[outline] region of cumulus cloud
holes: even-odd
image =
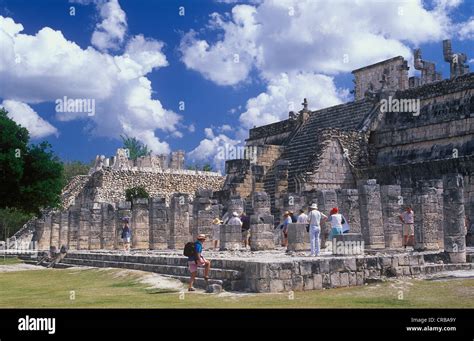
[[[348,89],[337,89],[331,76],[350,71],[369,64],[400,55],[411,61],[413,47],[425,42],[438,41],[452,34],[453,25],[449,16],[450,11],[460,5],[460,0],[437,0],[430,10],[419,0],[398,2],[369,0],[347,1],[281,0],[263,0],[253,5],[235,5],[229,16],[212,13],[207,29],[218,33],[215,41],[203,40],[195,30],[184,35],[180,48],[183,63],[190,69],[197,71],[204,77],[219,85],[232,86],[251,81],[252,70],[266,85],[266,90],[255,97],[248,99],[245,109],[240,116],[240,128],[236,129],[241,137],[243,129],[270,123],[286,118],[289,110],[298,110],[303,98],[307,97],[312,110],[340,103],[349,99]],[[239,63],[233,63],[232,56],[239,56]]]
[[[458,34],[460,39],[463,40],[473,40],[474,38],[474,17],[471,17],[469,20],[459,25],[459,29]]]
[[[121,45],[123,43],[127,28],[126,14],[119,5],[118,0],[112,0],[106,1],[96,0],[95,2],[99,10],[100,16],[102,20],[101,22],[97,24],[95,30],[92,35],[91,40],[92,45],[102,51],[105,51],[110,49],[114,50],[118,49]]]
[[[4,100],[0,105],[0,107],[4,107],[8,112],[8,116],[23,127],[27,128],[32,138],[40,138],[45,137],[51,135],[58,135],[57,129],[48,122],[40,117],[30,106],[24,103],[18,101],[10,100]]]
[[[131,38],[126,45],[124,54],[115,56],[90,47],[83,49],[73,42],[66,39],[61,32],[47,27],[42,28],[34,35],[23,34],[23,25],[15,23],[11,18],[0,17],[0,45],[2,49],[0,56],[0,77],[3,83],[0,89],[0,98],[28,103],[53,102],[66,96],[72,99],[88,99],[95,100],[95,115],[90,117],[76,113],[64,112],[57,113],[57,118],[64,121],[80,118],[88,118],[93,122],[91,133],[100,136],[115,138],[124,133],[135,136],[150,147],[156,153],[169,153],[169,145],[161,140],[155,135],[155,129],[171,134],[175,133],[181,117],[172,111],[164,108],[159,100],[153,98],[151,82],[146,76],[152,70],[169,65],[161,50],[163,43],[139,35]]]
[[[197,147],[187,154],[187,159],[191,162],[200,164],[210,162],[217,171],[223,172],[225,169],[225,161],[229,159],[235,158],[237,147],[241,144],[240,140],[233,139],[224,134],[215,134],[211,128],[204,128],[205,138],[201,141]]]

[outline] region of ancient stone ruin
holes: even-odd
[[[225,178],[216,173],[182,170],[183,154],[173,154],[169,163],[158,157],[144,157],[132,163],[121,149],[110,159],[99,157],[90,176],[75,179],[65,188],[64,210],[52,212],[30,223],[17,236],[31,242],[31,236],[24,231],[34,232],[33,240],[40,249],[63,245],[78,251],[69,256],[69,264],[105,266],[122,262],[120,256],[109,252],[86,255],[79,250],[112,250],[121,248],[120,232],[122,216],[131,216],[132,248],[146,250],[168,250],[145,261],[137,254],[128,261],[137,268],[171,274],[178,277],[187,276],[185,260],[180,254],[183,245],[201,233],[212,235],[212,219],[235,212],[246,212],[251,222],[251,250],[242,250],[240,226],[224,225],[220,227],[220,250],[212,252],[214,279],[235,290],[268,291],[303,290],[361,284],[368,279],[389,275],[409,275],[469,267],[470,255],[466,253],[466,245],[471,245],[474,219],[474,73],[469,73],[464,53],[452,53],[450,41],[444,41],[443,49],[445,59],[450,65],[450,78],[442,80],[433,63],[423,60],[420,50],[415,51],[415,69],[421,72],[420,78],[408,76],[408,62],[399,56],[353,71],[355,79],[354,101],[314,111],[309,110],[310,103],[304,99],[302,111],[289,113],[289,119],[251,129],[245,146],[254,157],[227,161]],[[290,225],[288,255],[280,246],[280,232],[277,227],[285,210],[297,211],[314,203],[325,213],[337,206],[350,223],[350,235],[333,240],[333,258],[312,259],[295,258],[308,249],[308,234],[303,224]],[[398,216],[405,206],[412,206],[415,216],[415,252],[402,253],[402,226]],[[152,198],[124,202],[124,189],[138,185],[145,186]],[[337,242],[363,243],[364,248],[355,250],[352,258],[339,251]],[[326,245],[330,226],[322,226],[322,246]],[[429,265],[440,259],[446,264]],[[212,247],[209,239],[204,249]],[[380,251],[390,255],[379,256]]]

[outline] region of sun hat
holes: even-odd
[[[234,217],[238,217],[238,213],[237,212],[233,212],[232,214]]]
[[[313,203],[310,208],[313,209],[318,209],[318,205],[315,203]]]
[[[197,236],[197,240],[205,240],[206,239],[206,235],[204,234],[200,234]]]

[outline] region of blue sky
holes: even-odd
[[[242,142],[250,127],[286,118],[289,107],[299,111],[302,98],[308,96],[311,110],[351,100],[352,80],[350,70],[397,55],[402,55],[410,61],[413,47],[421,47],[424,60],[434,61],[445,79],[449,74],[449,66],[442,58],[441,39],[452,38],[454,51],[467,53],[472,70],[474,26],[474,1],[447,0],[431,1],[359,1],[354,4],[347,1],[294,1],[290,0],[238,2],[234,1],[114,0],[46,0],[38,1],[0,0],[0,45],[3,55],[0,70],[0,99],[16,121],[25,125],[33,132],[33,142],[48,140],[61,159],[89,161],[98,154],[113,155],[121,143],[119,134],[135,136],[159,153],[180,149],[186,150],[189,162],[203,163],[209,161],[219,168],[223,161],[216,156],[219,148],[227,148]],[[79,113],[56,113],[55,99],[70,98],[96,99],[96,112],[93,118]],[[180,111],[180,102],[186,107]]]

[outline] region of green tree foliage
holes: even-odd
[[[125,194],[127,202],[128,201],[133,201],[133,199],[140,198],[149,198],[149,194],[144,187],[138,186],[136,187],[135,187],[127,189]]]
[[[211,165],[207,163],[208,164],[205,164],[202,168],[203,171],[207,171],[209,172],[213,171],[213,169]]]
[[[36,145],[28,145],[29,139],[28,131],[17,124],[7,116],[7,112],[3,107],[0,111],[0,208],[15,208],[22,211],[26,214],[31,213],[39,213],[41,208],[58,206],[60,202],[60,196],[62,188],[63,172],[62,162],[51,152],[51,147],[46,141]]]
[[[129,137],[126,135],[121,135],[121,136],[123,143],[123,148],[125,148],[129,150],[129,158],[135,161],[138,157],[150,155],[152,151],[148,149],[147,145],[145,145],[139,141],[134,137]]]
[[[63,185],[64,185],[68,184],[71,179],[75,176],[80,175],[87,175],[92,165],[79,161],[71,161],[67,162],[64,162],[63,165],[64,170],[63,175]]]
[[[20,210],[13,208],[2,208],[0,211],[0,240],[5,240],[10,237],[23,227],[24,224],[33,217],[33,214],[27,214]]]

